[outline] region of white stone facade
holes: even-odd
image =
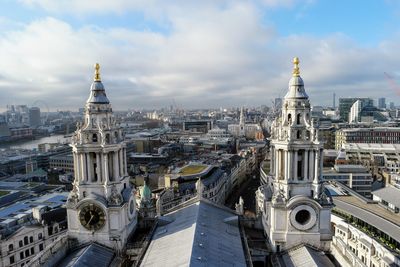
[[[281,116],[274,121],[271,127],[271,164],[269,182],[258,189],[257,197],[258,208],[262,215],[262,222],[272,248],[276,251],[285,250],[297,245],[305,243],[326,251],[328,250],[331,239],[330,214],[331,210],[331,198],[327,196],[321,182],[322,156],[322,144],[318,137],[318,130],[311,118],[310,103],[306,94],[303,81],[299,75],[297,62],[295,66],[294,74],[289,83],[289,90],[284,99]]]
[[[372,267],[379,267],[400,266],[400,260],[397,256],[397,252],[393,252],[386,248],[379,242],[373,238],[347,222],[343,219],[333,214],[331,219],[335,229],[332,245],[332,253],[337,260],[345,267],[356,266],[365,267],[363,266]]]
[[[5,267],[13,267],[28,266],[28,264],[36,254],[42,251],[47,247],[52,245],[54,240],[58,237],[66,234],[66,230],[60,229],[57,223],[49,226],[44,226],[40,224],[34,224],[36,225],[23,226],[10,236],[3,239],[0,244],[1,253],[0,262],[0,266]]]
[[[123,140],[122,128],[116,123],[111,106],[106,96],[104,88],[97,73],[91,88],[91,94],[85,105],[84,124],[77,125],[77,129],[72,139],[72,146],[74,161],[74,171],[75,177],[72,190],[69,196],[67,204],[68,224],[68,233],[70,238],[75,238],[81,243],[95,241],[109,247],[123,250],[129,236],[136,227],[137,219],[134,191],[129,182],[129,177],[127,172],[126,145]]]

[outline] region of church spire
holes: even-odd
[[[242,105],[240,115],[240,125],[244,125],[245,123],[244,111],[244,107]]]

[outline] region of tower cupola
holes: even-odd
[[[285,96],[285,99],[308,99],[308,96],[305,91],[304,87],[304,83],[300,75],[299,63],[300,63],[298,56],[293,59],[294,68],[293,70],[293,74],[289,82],[289,88],[288,92]]]
[[[89,98],[88,97],[87,103],[100,104],[109,104],[110,102],[107,97],[105,91],[105,89],[101,81],[100,72],[100,66],[97,62],[95,65],[95,71],[94,80],[91,86],[91,90]]]

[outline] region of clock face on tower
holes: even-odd
[[[89,203],[91,204],[86,204],[80,208],[79,214],[79,218],[80,222],[85,228],[89,230],[96,231],[100,229],[104,226],[106,217],[104,212],[102,208],[94,203]]]

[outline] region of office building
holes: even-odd
[[[37,127],[41,125],[41,117],[40,108],[36,107],[31,107],[29,110],[29,126],[32,127]]]
[[[379,98],[378,101],[378,108],[382,109],[386,109],[386,99],[384,98]]]
[[[361,104],[363,107],[368,106],[373,106],[373,100],[369,98],[339,98],[339,114],[340,118],[344,121],[348,121],[349,119],[349,115],[351,108],[356,101],[359,100],[361,101]]]
[[[361,128],[341,129],[336,131],[335,146],[338,151],[344,144],[353,143],[367,143],[390,144],[400,144],[400,127],[376,127],[374,128]]]

